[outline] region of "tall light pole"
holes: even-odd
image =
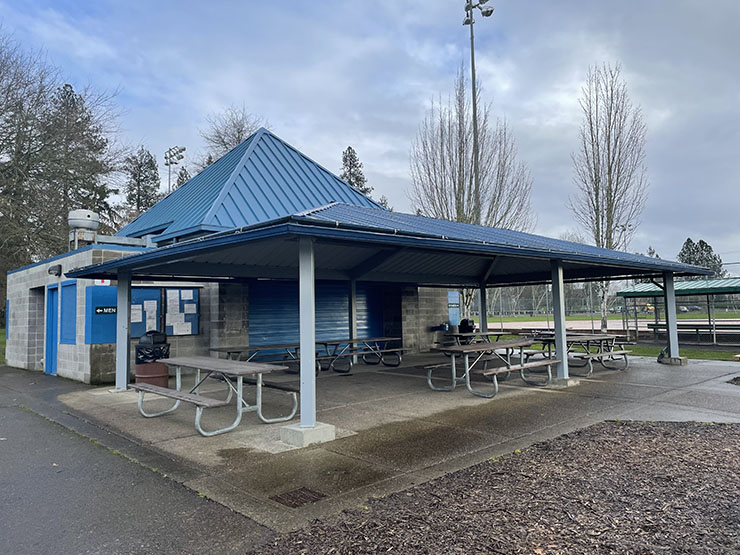
[[[473,128],[473,151],[474,177],[473,206],[474,223],[480,226],[481,222],[480,176],[479,173],[479,155],[477,109],[477,101],[474,46],[474,24],[475,22],[473,14],[474,9],[478,9],[483,17],[489,17],[494,13],[494,8],[490,6],[484,6],[489,0],[480,0],[474,4],[472,0],[466,0],[465,9],[466,15],[462,25],[468,25],[470,29],[471,61],[472,87],[472,106]]]
[[[164,156],[165,160],[165,164],[168,168],[168,193],[172,191],[171,180],[171,167],[174,165],[178,165],[184,157],[182,153],[186,151],[185,147],[174,146],[167,150]]]

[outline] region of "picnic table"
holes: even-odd
[[[250,361],[270,351],[276,351],[282,354],[285,360],[299,360],[299,344],[291,343],[284,344],[280,344],[264,345],[215,347],[209,349],[211,352],[222,353],[226,354],[227,359],[237,359],[246,354],[245,361]]]
[[[588,366],[588,372],[584,374],[572,372],[575,376],[588,377],[593,373],[593,361],[596,360],[606,368],[626,370],[630,364],[627,356],[631,351],[624,349],[625,340],[624,336],[601,333],[567,333],[566,337],[567,353],[580,361],[580,363],[573,363],[572,367],[583,367]],[[544,335],[534,339],[543,345],[543,351],[534,350],[527,354],[527,359],[538,354],[542,354],[546,357],[552,357],[552,348],[556,342],[554,336]],[[623,359],[623,365],[615,364],[618,359]]]
[[[399,347],[389,347],[390,343],[401,342],[402,337],[372,337],[368,338],[321,340],[316,341],[316,372],[327,369],[340,373],[347,373],[352,370],[354,356],[361,356],[363,361],[367,364],[377,364],[381,363],[386,366],[400,366],[402,359],[403,348]],[[296,343],[281,344],[246,346],[232,346],[211,348],[210,352],[223,353],[230,359],[237,359],[244,356],[247,363],[262,355],[281,355],[284,362],[300,362],[300,344]],[[286,372],[294,373],[297,371],[286,368]],[[322,362],[326,363],[326,368],[322,367]]]
[[[144,417],[151,418],[170,413],[177,409],[182,401],[196,406],[195,427],[202,436],[212,436],[231,431],[239,425],[244,412],[256,411],[259,419],[265,423],[283,422],[291,419],[295,416],[298,406],[297,393],[294,387],[278,384],[264,384],[263,375],[286,367],[278,365],[239,361],[203,356],[164,358],[160,361],[176,369],[176,390],[142,383],[133,384],[131,387],[138,392],[138,410]],[[262,387],[268,387],[285,391],[292,396],[293,406],[289,415],[275,418],[264,417],[262,406]],[[229,426],[211,431],[204,430],[201,425],[201,418],[204,409],[225,406],[229,404],[236,393],[236,417]],[[204,382],[211,377],[220,378],[227,386],[227,399],[217,399],[203,395],[199,391]],[[144,395],[147,393],[176,400],[169,409],[153,413],[145,412],[143,405]],[[195,384],[187,393],[182,391],[182,368],[196,369]],[[250,405],[243,399],[243,388],[245,381],[256,384],[256,398],[255,405]],[[201,372],[206,374],[201,377]]]
[[[468,332],[448,333],[444,336],[452,338],[457,345],[467,344],[479,342],[488,342],[498,341],[504,335],[509,335],[509,332],[500,330],[492,331],[478,331]],[[491,340],[492,336],[496,338],[492,341]]]
[[[385,366],[397,367],[401,364],[403,349],[399,347],[389,347],[389,343],[398,343],[402,342],[402,337],[373,337],[369,338],[344,339],[315,342],[323,347],[324,353],[320,358],[329,360],[329,367],[335,371],[345,373],[351,370],[355,356],[360,356],[365,364],[376,365],[381,363]],[[337,366],[343,360],[348,366],[346,370]]]
[[[560,361],[552,358],[547,358],[541,361],[529,362],[525,360],[524,350],[534,344],[534,340],[524,338],[490,343],[485,342],[432,348],[433,351],[449,354],[451,371],[450,385],[438,387],[434,385],[432,376],[435,369],[446,366],[447,364],[432,365],[427,367],[427,383],[431,390],[438,391],[453,391],[459,383],[464,383],[469,392],[474,395],[486,398],[493,398],[498,393],[498,374],[507,376],[514,371],[518,371],[522,380],[529,385],[542,386],[548,385],[552,379],[551,366]],[[493,392],[478,391],[472,387],[470,376],[479,362],[483,362],[483,368],[477,371],[485,376],[490,377],[493,385]],[[534,380],[527,376],[526,371],[538,367],[547,367],[547,380]],[[462,357],[463,363],[463,373],[458,376],[456,366],[456,357]],[[503,367],[488,369],[488,362],[498,362],[503,363]],[[518,360],[515,364],[512,359],[518,350]]]

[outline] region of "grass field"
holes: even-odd
[[[537,315],[503,316],[503,322],[522,322],[546,320],[547,316],[544,314],[535,314]],[[676,318],[691,320],[706,320],[708,317],[706,313],[696,312],[691,312],[687,313],[678,313]],[[740,312],[717,312],[716,317],[717,321],[725,319],[740,319]],[[587,314],[566,315],[566,321],[585,321],[590,320],[591,316]],[[643,320],[654,321],[654,313],[638,313],[638,319]],[[609,314],[607,318],[609,320],[621,321],[623,315],[619,314]],[[497,316],[489,316],[489,323],[495,323],[500,322],[501,318]],[[598,321],[600,318],[600,314],[594,314],[594,320]],[[634,321],[634,314],[630,314],[630,321]],[[665,319],[661,310],[661,320]]]

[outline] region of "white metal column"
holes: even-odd
[[[561,362],[557,366],[557,378],[560,380],[567,380],[569,376],[568,365],[566,333],[565,308],[564,303],[564,287],[562,262],[554,259],[551,263],[553,306],[554,340],[555,338],[556,356]]]
[[[299,243],[299,314],[300,368],[300,428],[314,428],[316,424],[316,381],[315,346],[315,293],[313,241],[308,238],[300,238]]]
[[[119,273],[117,283],[116,337],[116,390],[125,391],[128,387],[130,367],[130,342],[129,338],[131,275],[130,273]]]
[[[479,311],[480,321],[479,328],[481,332],[488,332],[487,305],[487,293],[485,283],[479,289]]]
[[[677,328],[676,305],[675,297],[674,278],[672,272],[664,272],[663,276],[664,286],[665,307],[669,357],[676,358],[680,358],[679,350]]]
[[[357,309],[356,302],[357,298],[356,291],[356,280],[352,279],[349,283],[349,335],[350,339],[357,339]],[[357,364],[358,360],[357,355],[353,355],[352,360],[353,364]]]

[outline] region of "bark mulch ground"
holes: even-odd
[[[259,548],[259,554],[478,553],[482,552],[525,553],[662,553],[695,552],[740,553],[740,424],[607,422],[447,475],[411,489],[369,502],[367,507],[345,512],[330,520],[316,521],[305,529],[287,535]]]

